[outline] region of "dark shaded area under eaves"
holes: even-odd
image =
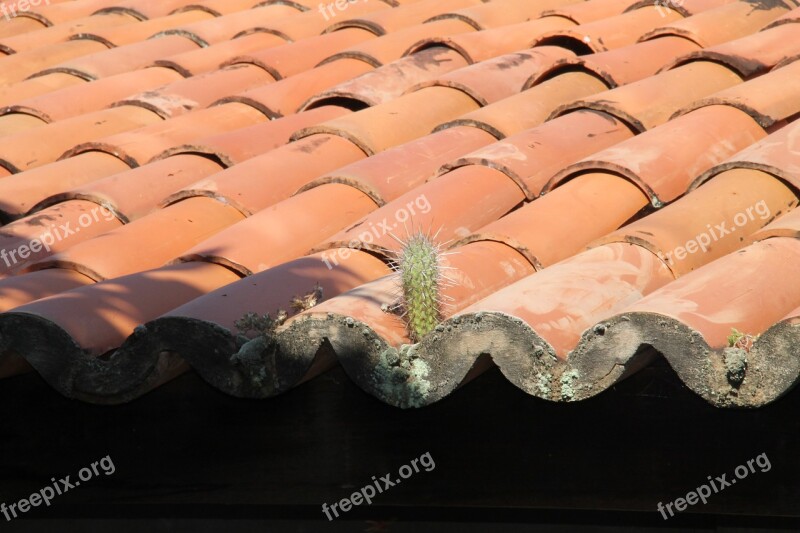
[[[233,531],[263,530],[262,521],[272,525],[268,531],[383,531],[367,521],[401,521],[385,531],[406,531],[411,520],[424,530],[459,531],[459,522],[501,524],[516,532],[515,523],[594,525],[617,525],[621,531],[663,526],[704,530],[734,527],[794,529],[800,524],[800,426],[797,418],[800,396],[795,394],[759,410],[717,410],[687,390],[665,365],[657,364],[592,400],[577,405],[547,403],[506,385],[496,369],[470,384],[447,401],[414,412],[394,409],[364,395],[338,368],[270,402],[236,400],[211,390],[194,373],[133,403],[111,409],[65,400],[32,374],[8,380],[0,391],[0,501],[14,502],[45,486],[50,478],[71,474],[109,454],[117,472],[95,479],[57,499],[49,509],[28,512],[29,521],[0,524],[4,531],[48,531],[56,519],[83,520],[74,530],[132,531],[146,524],[151,531],[212,531],[212,523],[196,519],[232,520],[222,529]],[[422,472],[375,498],[373,506],[356,508],[334,525],[323,521],[320,504],[337,502],[377,477],[392,472],[428,451],[437,463],[433,472]],[[725,473],[765,452],[773,468],[767,473],[756,472],[675,519],[663,523],[655,505],[683,496],[712,476]]]

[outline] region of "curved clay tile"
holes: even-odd
[[[217,104],[223,104],[231,102],[240,102],[255,108],[272,119],[292,114],[298,111],[307,100],[316,94],[329,89],[344,81],[352,79],[373,69],[373,67],[362,61],[353,59],[343,59],[335,62],[319,66],[315,68],[258,88],[249,90],[235,96],[231,96],[220,100]]]
[[[363,191],[379,205],[383,205],[439,174],[442,166],[449,161],[494,141],[494,137],[476,128],[466,127],[454,127],[419,138],[372,156],[341,167],[314,180],[301,188],[299,192],[328,183],[342,183]]]
[[[157,39],[151,39],[111,49],[104,49],[99,52],[71,59],[34,74],[34,76],[50,77],[59,74],[68,74],[89,81],[137,70],[147,67],[156,59],[197,50],[199,45],[184,38],[176,36],[169,36]]]
[[[76,288],[92,284],[92,280],[75,271],[55,269],[50,271],[26,274],[0,280],[0,311],[8,311],[25,304]]]
[[[788,24],[800,22],[800,8],[794,8],[793,10],[779,17],[766,27],[765,29],[773,28],[784,24]]]
[[[9,105],[21,100],[48,93],[52,91],[85,83],[85,80],[71,75],[59,73],[55,73],[47,76],[30,78],[24,81],[5,87],[0,86],[0,105]]]
[[[47,25],[42,21],[33,18],[17,16],[9,20],[4,25],[0,26],[0,38],[8,38],[34,32],[47,27]]]
[[[354,188],[340,184],[326,184],[297,195],[258,212],[246,219],[220,232],[182,254],[180,261],[206,261],[219,264],[235,271],[244,277],[273,267],[301,256],[316,244],[335,233],[345,226],[373,211],[377,206],[368,196]]]
[[[276,80],[288,77],[312,68],[333,53],[360,42],[367,40],[374,39],[374,35],[359,28],[348,28],[348,29],[304,39],[296,43],[292,43],[281,46],[258,50],[244,56],[238,56],[226,61],[224,65],[250,64],[258,66],[271,74]]]
[[[296,8],[286,5],[275,5],[270,6],[248,9],[220,17],[189,24],[176,28],[171,28],[155,34],[156,37],[167,35],[179,35],[191,40],[204,47],[230,40],[239,33],[278,20],[300,13]]]
[[[151,64],[172,69],[187,77],[215,70],[232,57],[262,49],[284,45],[288,42],[280,37],[265,32],[256,32],[228,41],[212,45],[205,48],[194,49],[172,55],[163,54]]]
[[[240,36],[253,31],[265,31],[279,36],[288,41],[297,41],[323,33],[334,22],[315,9],[315,10],[302,13],[270,22],[244,32]],[[385,10],[392,10],[387,5],[380,2],[362,1],[348,4],[347,10],[342,13],[344,19],[354,18],[369,13]]]
[[[235,323],[248,312],[274,313],[279,309],[292,313],[291,303],[294,298],[312,292],[318,283],[324,299],[337,295],[391,272],[383,262],[364,252],[353,251],[330,269],[320,256],[312,256],[292,261],[220,288],[192,301],[185,299],[185,304],[144,325],[142,329],[127,340],[118,351],[124,358],[146,359],[151,363],[162,360],[164,352],[173,352],[188,360],[196,371],[212,385],[234,396],[263,398],[273,396],[291,388],[304,378],[308,379],[331,367],[336,362],[331,356],[317,361],[300,354],[288,366],[284,366],[291,358],[274,358],[280,368],[267,379],[258,360],[250,361],[245,357],[231,358],[242,345],[243,339],[237,337]],[[153,383],[145,387],[138,387],[136,393],[116,398],[119,402],[133,398],[153,388]],[[204,265],[229,272],[221,267],[204,263],[187,263],[179,266],[188,270]],[[322,343],[322,337],[318,336],[312,342]],[[160,365],[151,366],[156,373]]]
[[[482,0],[421,0],[419,1],[392,9],[386,9],[355,18],[351,18],[339,22],[335,22],[326,29],[326,33],[352,27],[361,28],[369,31],[376,35],[383,35],[420,24],[433,17],[451,10],[480,4]],[[350,15],[349,9],[343,13],[346,16]]]
[[[111,280],[61,293],[18,308],[0,318],[0,356],[12,352],[22,354],[51,386],[66,396],[99,403],[117,403],[135,398],[185,370],[185,364],[166,354],[147,354],[162,362],[153,368],[143,352],[121,354],[102,360],[96,359],[117,347],[133,332],[135,327],[185,302],[238,279],[236,275],[216,265],[197,263],[190,268],[180,265]],[[26,331],[38,337],[38,344],[33,344],[13,331]],[[138,336],[145,332],[137,329]]]
[[[155,162],[147,165],[112,174],[70,189],[66,189],[42,199],[33,207],[32,212],[67,200],[78,199],[88,200],[112,208],[127,220],[135,220],[144,216],[156,209],[162,201],[174,191],[221,171],[224,167],[211,159],[194,155],[182,155]]]
[[[525,192],[529,201],[540,195],[545,184],[564,167],[600,150],[632,137],[633,133],[623,122],[605,113],[592,111],[578,111],[546,122],[536,127],[512,136],[470,154],[453,162],[446,168],[453,169],[468,165],[478,165],[493,168],[507,175]]]
[[[583,160],[560,171],[548,184],[545,190],[549,190],[578,173],[590,170],[605,170],[625,177],[640,186],[656,207],[670,202],[684,193],[698,176],[739,151],[749,146],[766,136],[764,130],[748,115],[734,108],[726,106],[710,106],[670,121],[653,129],[598,152]],[[684,147],[680,150],[673,149],[678,144]]]
[[[530,42],[533,37],[575,26],[573,22],[559,17],[546,17],[544,18],[493,29],[478,31],[472,31],[455,35],[426,38],[414,44],[405,53],[412,54],[427,48],[440,46],[449,48],[459,53],[470,63],[476,63],[516,51],[525,49],[530,47]],[[429,24],[437,24],[445,21],[438,21]]]
[[[774,215],[770,214],[771,217],[776,219],[761,229],[750,235],[746,241],[748,244],[776,237],[783,237],[796,238],[800,237],[800,210],[794,209],[785,214],[779,213]],[[725,174],[733,172],[744,174],[758,175],[763,173],[759,171],[736,169],[731,171],[727,171]]]
[[[15,113],[4,117],[0,121],[0,137],[6,137],[15,135],[35,129],[40,128],[47,125],[44,119],[37,117],[32,114]],[[8,170],[15,170],[11,166]]]
[[[438,127],[437,130],[457,126],[469,126],[483,129],[498,139],[501,139],[536,126],[545,121],[556,107],[572,100],[603,91],[607,89],[603,82],[593,76],[579,72],[566,72],[539,84],[516,95],[510,96]]]
[[[671,22],[656,29],[643,36],[643,40],[669,35],[679,36],[691,40],[703,48],[739,38],[757,31],[776,18],[790,9],[786,4],[776,1],[755,3],[751,1],[737,1],[697,14],[685,19]]]
[[[577,70],[594,75],[605,81],[609,88],[627,84],[655,75],[665,65],[669,65],[677,58],[700,48],[691,41],[679,37],[667,36],[647,41],[641,42],[612,50],[562,60],[556,63],[543,77],[549,77],[565,72]],[[533,85],[538,79],[531,79],[527,85]]]
[[[230,66],[211,72],[176,81],[162,87],[136,94],[130,93],[128,97],[117,101],[113,106],[140,106],[153,112],[166,119],[176,117],[198,108],[207,107],[225,95],[274,82],[274,77],[263,69],[250,64],[242,64]]]
[[[624,225],[647,205],[648,199],[637,186],[615,175],[604,173],[588,173],[577,177],[534,202],[529,203],[457,243],[452,247],[456,255],[475,243],[490,242],[502,243],[515,250],[530,263],[531,267],[537,270],[553,264],[579,252],[591,241],[598,239]],[[511,281],[495,284],[495,291],[512,282]],[[542,231],[546,226],[549,231]]]
[[[497,28],[526,21],[540,17],[547,10],[572,3],[570,0],[540,0],[533,2],[526,0],[493,0],[492,2],[471,7],[463,8],[432,17],[430,21],[453,19],[462,21],[478,30]]]
[[[220,18],[245,11],[250,11],[264,6],[257,0],[199,0],[195,1],[187,2],[184,5],[172,11],[173,14],[194,10],[204,10]],[[283,16],[288,16],[304,11],[293,6],[279,4],[271,6],[276,12],[280,12]]]
[[[547,17],[554,16],[565,18],[573,22],[577,25],[587,23],[622,14],[635,4],[636,0],[590,0],[581,2],[573,2],[545,11],[542,15]]]
[[[95,135],[92,140],[71,147],[61,158],[66,158],[91,151],[101,151],[115,156],[132,166],[142,165],[171,148],[185,144],[206,136],[231,131],[263,122],[265,118],[260,112],[249,106],[234,103],[223,106],[211,107],[171,119],[136,128],[126,128],[120,132],[107,136]],[[145,109],[125,105],[111,110],[120,110]]]
[[[86,40],[74,40],[41,47],[31,51],[23,52],[2,58],[3,68],[0,72],[0,87],[23,81],[28,77],[47,68],[52,67],[70,59],[99,52],[108,49],[106,45],[99,42]]]
[[[36,261],[120,226],[121,222],[113,213],[95,203],[83,200],[75,200],[48,208],[4,226],[0,230],[0,250],[8,252],[0,261],[0,272],[6,273],[19,271]]]
[[[711,404],[718,407],[758,407],[774,401],[787,392],[797,381],[796,330],[792,316],[800,299],[797,284],[777,281],[793,279],[792,268],[800,258],[800,241],[792,238],[773,238],[724,257],[668,285],[604,322],[602,336],[588,331],[582,340],[581,349],[572,362],[573,372],[581,385],[580,398],[594,395],[620,379],[621,372],[638,364],[633,352],[645,342],[665,356],[684,384]],[[744,334],[738,341],[731,337],[734,328]]]
[[[125,14],[108,14],[104,15],[92,16],[73,21],[68,24],[62,24],[42,29],[32,33],[15,36],[10,38],[0,39],[0,52],[8,55],[35,49],[42,46],[59,43],[67,40],[74,35],[100,28],[111,28],[136,23],[137,19]]]
[[[97,28],[90,31],[77,34],[70,40],[89,40],[102,43],[111,48],[145,40],[165,30],[200,21],[214,18],[212,14],[199,10],[195,10],[136,23],[108,29]]]
[[[318,125],[303,129],[295,135],[296,139],[321,133],[339,136],[348,140],[360,148],[368,155],[372,155],[429,133],[436,125],[477,108],[479,104],[464,92],[446,87],[427,87],[382,104],[353,113]]]
[[[39,21],[43,24],[48,27],[64,23],[90,16],[106,8],[109,8],[118,4],[115,0],[89,0],[80,2],[53,2],[49,5],[45,4],[37,6],[33,9],[18,12],[17,18],[30,18]],[[148,17],[140,9],[137,13],[129,12],[127,13],[142,21]],[[169,13],[167,11],[161,11],[156,16],[163,16]]]
[[[795,61],[784,66],[780,66],[766,74],[750,80],[745,83],[722,90],[710,96],[696,100],[674,114],[678,115],[704,106],[715,105],[728,105],[738,108],[752,116],[763,128],[769,128],[784,120],[800,112],[800,99],[798,95],[798,85],[796,81],[800,72],[800,61]],[[693,63],[677,69],[688,67],[697,63]]]
[[[328,105],[304,112],[210,136],[202,138],[187,144],[183,144],[167,150],[156,157],[157,160],[181,154],[197,154],[212,158],[227,167],[237,164],[287,143],[295,132],[303,128],[347,114],[349,110],[341,107]]]
[[[74,245],[63,251],[29,265],[26,270],[33,271],[56,268],[75,270],[97,282],[159,267],[224,229],[244,219],[239,211],[223,203],[207,197],[194,197],[156,211],[135,221],[102,234],[99,238],[87,240]]]
[[[643,132],[665,122],[688,104],[706,96],[736,85],[742,81],[739,76],[723,66],[709,62],[694,62],[654,76],[592,96],[581,99],[561,107],[553,113],[553,117],[577,109],[592,109],[605,112],[624,121],[637,131]]]
[[[17,172],[44,165],[55,161],[68,149],[76,143],[87,142],[102,136],[135,129],[162,121],[160,117],[151,112],[141,108],[130,106],[103,110],[49,124],[44,127],[22,132],[4,139],[4,143],[0,147],[0,165]]]
[[[461,21],[443,20],[417,25],[407,28],[360,43],[328,57],[323,63],[331,62],[344,58],[359,59],[376,68],[395,61],[406,53],[410,46],[422,40],[437,37],[464,33],[474,30]]]
[[[676,277],[684,275],[700,266],[739,249],[747,236],[762,228],[770,221],[793,209],[797,204],[797,198],[790,188],[769,174],[753,170],[736,169],[725,172],[703,186],[703,195],[689,195],[671,205],[671,209],[658,211],[596,241],[596,245],[614,242],[629,242],[643,247],[662,258]],[[699,209],[705,214],[700,217],[694,215]],[[686,248],[684,253],[677,251],[682,247]]]
[[[700,175],[691,185],[692,190],[702,184],[715,175],[730,169],[741,168],[759,170],[771,174],[800,189],[800,148],[798,141],[800,133],[800,121],[796,120],[790,124],[778,130],[759,142],[739,152],[720,164]]]
[[[112,3],[105,2],[106,6],[102,7],[98,7],[94,14],[100,14],[109,12],[114,13],[120,12],[124,13],[128,13],[144,21],[156,18],[160,18],[177,12],[191,5],[197,5],[197,9],[202,10],[202,2],[196,2],[184,0],[117,0]]]
[[[330,250],[334,256],[338,255],[337,249],[355,248],[367,250],[388,257],[389,251],[399,249],[398,240],[417,230],[429,231],[443,242],[464,238],[485,225],[500,218],[524,200],[522,192],[516,184],[503,174],[487,167],[471,166],[455,170],[404,194],[364,217],[312,249],[312,253]]]
[[[581,55],[605,51],[635,43],[650,30],[666,23],[678,20],[682,18],[678,12],[666,7],[645,6],[622,14],[564,29],[539,35],[533,39],[531,46],[546,46],[550,45],[563,46],[572,50]]]
[[[350,107],[358,107],[362,105],[368,107],[387,102],[402,95],[414,85],[468,65],[461,55],[449,49],[441,47],[433,47],[405,57],[379,67],[374,70],[339,84],[329,89],[318,93],[301,106],[303,110],[331,104],[348,102]]]
[[[782,61],[794,56],[800,55],[800,42],[792,37],[797,33],[797,28],[786,24],[748,35],[744,37],[689,54],[676,60],[673,64],[666,66],[664,70],[696,60],[709,60],[718,62],[732,69],[745,78],[754,77],[765,73]]]
[[[165,68],[150,68],[142,70],[116,75],[91,82],[69,87],[19,101],[0,110],[0,117],[13,113],[23,113],[35,116],[49,123],[102,109],[125,97],[140,91],[150,90],[183,79],[178,73]]]
[[[309,181],[327,172],[365,157],[364,152],[348,141],[338,136],[322,135],[315,135],[294,142],[253,158],[185,188],[166,199],[162,204],[167,205],[192,196],[208,196],[223,199],[244,213],[250,215],[289,197]]]
[[[542,47],[535,49],[507,54],[450,72],[434,80],[428,81],[410,89],[409,92],[418,90],[423,87],[452,87],[470,96],[483,106],[502,100],[521,91],[529,79],[551,68],[555,62],[573,56],[572,52],[560,47]]]
[[[2,219],[16,219],[32,212],[37,204],[57,191],[64,191],[129,169],[128,165],[111,155],[96,152],[88,155],[91,161],[81,158],[71,158],[0,179],[0,211]]]

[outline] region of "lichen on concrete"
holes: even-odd
[[[431,388],[431,383],[426,379],[430,373],[430,366],[416,354],[417,345],[404,345],[398,350],[392,347],[388,347],[380,354],[378,363],[374,370],[374,379],[376,387],[385,397],[401,407],[420,407],[427,404],[427,397]]]
[[[563,400],[569,401],[573,399],[575,395],[575,383],[579,378],[579,372],[574,368],[563,373],[560,378],[561,388],[561,396]]]
[[[737,388],[741,386],[745,378],[747,367],[747,351],[742,348],[726,348],[723,352],[723,358],[726,370],[726,377],[731,386]]]

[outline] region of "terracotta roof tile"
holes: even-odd
[[[331,103],[349,102],[351,107],[372,106],[387,102],[404,94],[412,87],[426,81],[467,65],[466,60],[458,53],[444,47],[433,47],[394,61],[323,91],[318,92],[302,105],[302,109],[308,109]]]
[[[734,108],[726,106],[713,106],[700,109],[596,153],[580,162],[563,168],[548,184],[547,190],[578,173],[588,170],[604,170],[624,176],[640,186],[656,207],[670,202],[683,195],[695,178],[737,152],[754,143],[766,135],[763,129],[748,115]],[[676,152],[673,147],[680,142],[686,142],[686,148]]]
[[[546,16],[553,16],[562,17],[571,21],[577,25],[584,24],[599,20],[621,14],[634,6],[636,2],[633,0],[592,0],[581,2],[571,2],[553,9],[546,10],[543,14]]]
[[[333,54],[324,61],[325,63],[344,58],[353,58],[362,60],[375,67],[380,67],[396,60],[407,52],[411,46],[436,36],[460,34],[464,32],[471,32],[472,28],[461,21],[445,19],[444,20],[415,25],[350,47],[343,51]]]
[[[753,117],[761,126],[768,128],[783,120],[790,119],[800,111],[800,103],[795,86],[792,82],[800,72],[800,61],[795,61],[782,67],[778,67],[767,74],[756,78],[738,86],[733,86],[705,98],[698,99],[675,114],[681,114],[687,111],[709,105],[716,105],[723,104],[739,108]]]
[[[169,149],[188,143],[200,138],[253,125],[265,121],[266,117],[254,108],[240,104],[232,104],[204,109],[173,118],[167,121],[153,121],[145,127],[121,127],[106,136],[96,133],[91,136],[93,140],[78,144],[70,143],[71,148],[65,151],[62,157],[70,157],[90,151],[102,151],[115,156],[132,166],[142,165]],[[129,110],[137,109],[137,106],[121,106],[106,111]]]
[[[161,66],[173,69],[187,77],[215,70],[233,57],[253,51],[286,44],[286,40],[273,34],[262,32],[254,32],[231,40],[219,43],[203,48],[189,48],[185,51],[179,52],[173,55],[165,54],[161,58],[151,63],[155,66]],[[161,37],[161,39],[180,39],[176,36]],[[144,42],[155,42],[152,40]]]
[[[700,48],[690,41],[679,37],[665,36],[604,52],[571,58],[567,58],[556,63],[553,67],[545,76],[552,76],[560,72],[568,72],[577,69],[594,75],[604,80],[610,88],[630,83],[652,76],[679,57],[683,56]],[[537,79],[531,79],[528,84],[533,84]]]
[[[121,26],[138,22],[136,18],[126,14],[116,14],[110,13],[105,15],[99,15],[76,20],[66,24],[61,24],[44,29],[0,40],[0,51],[5,54],[11,54],[35,49],[44,45],[58,43],[68,40],[71,36],[97,28]]]
[[[459,53],[471,64],[530,47],[532,38],[536,36],[573,26],[574,22],[558,17],[545,17],[543,18],[493,29],[463,33],[455,35],[423,39],[408,49],[408,53],[413,53],[420,50],[434,46],[444,46],[452,49]]]
[[[480,107],[478,103],[463,91],[446,87],[426,87],[385,103],[302,130],[295,135],[296,140],[321,133],[335,135],[348,140],[368,154],[372,155],[430,132],[435,127],[443,122]],[[410,120],[405,109],[415,109],[414,120]]]
[[[695,62],[597,95],[584,98],[563,106],[555,112],[554,116],[576,109],[593,109],[606,112],[624,121],[640,132],[662,124],[688,104],[696,102],[705,96],[722,90],[740,83],[742,79],[727,68],[711,62]]]
[[[90,81],[136,70],[149,66],[158,58],[193,51],[199,49],[197,44],[185,38],[176,36],[168,36],[163,38],[147,40],[82,56],[62,62],[56,65],[38,72],[33,75],[38,77],[49,78],[55,73],[67,73],[82,79]]]
[[[243,9],[221,17],[196,22],[159,32],[154,36],[180,35],[189,39],[204,47],[228,41],[243,32],[257,28],[274,21],[281,20],[301,12],[288,5],[277,5],[248,9],[244,6],[253,2],[249,0],[238,8]]]
[[[761,29],[780,15],[790,10],[790,4],[779,2],[768,2],[755,4],[747,1],[736,1],[662,26],[645,35],[644,40],[659,36],[672,35],[683,37],[692,41],[703,47],[714,45],[738,38]]]
[[[105,108],[126,96],[142,91],[154,89],[183,78],[178,73],[164,68],[153,68],[112,76],[89,83],[75,85],[23,100],[16,100],[14,104],[0,110],[0,117],[15,113],[22,113],[35,116],[48,123],[73,117]]]
[[[565,46],[581,54],[595,52],[601,52],[635,43],[656,27],[672,21],[680,20],[682,16],[677,12],[669,8],[646,6],[622,14],[564,29],[542,34],[533,40],[533,45],[537,46],[548,45]]]
[[[382,35],[423,23],[427,20],[450,10],[465,7],[479,5],[482,0],[423,0],[392,9],[385,9],[357,17],[350,17],[349,8],[345,15],[349,19],[334,23],[327,28],[326,32],[355,27],[370,31],[376,35]]]
[[[794,39],[790,38],[798,28],[785,24],[758,32],[718,45],[706,48],[677,59],[669,68],[698,59],[712,60],[723,64],[733,69],[743,77],[750,77],[764,73],[774,67],[783,60],[800,55],[800,44]]]
[[[374,35],[364,30],[357,28],[349,28],[328,34],[313,37],[294,43],[258,50],[242,56],[237,56],[225,62],[226,65],[245,64],[256,65],[268,72],[277,80],[291,76],[310,69],[329,57],[334,52],[364,41],[373,39]]]
[[[240,102],[259,110],[268,117],[274,118],[292,114],[300,110],[307,101],[316,94],[332,88],[343,81],[352,79],[374,69],[370,65],[362,61],[354,59],[343,59],[335,62],[326,64],[269,84],[221,99],[218,103],[223,104],[234,102]]]
[[[571,52],[559,47],[537,47],[539,48],[504,55],[494,58],[450,72],[434,80],[423,82],[409,91],[415,91],[421,88],[438,86],[455,88],[470,96],[483,106],[499,101],[521,91],[529,80],[546,71],[556,62],[572,56]]]
[[[77,143],[86,142],[101,136],[134,129],[162,121],[155,113],[138,107],[126,106],[91,113],[49,124],[41,128],[19,132],[5,139],[4,145],[0,147],[0,165],[16,172],[43,165],[57,160],[66,151]]]
[[[494,0],[493,2],[455,10],[432,17],[431,21],[446,19],[453,19],[462,21],[478,30],[497,28],[526,21],[540,16],[550,8],[573,4],[570,0],[555,0],[531,2],[524,0]]]
[[[115,278],[129,274],[158,267],[214,234],[243,219],[242,213],[230,206],[207,197],[195,197],[176,204],[168,209],[158,210],[134,222],[104,233],[100,238],[86,240],[48,258],[30,265],[27,270],[39,270],[57,268],[73,269],[96,281]],[[152,239],[159,232],[169,233],[170,239]],[[106,252],[110,247],[125,252],[111,255]],[[143,254],[138,252],[146,247],[149,253]]]

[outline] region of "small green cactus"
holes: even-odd
[[[400,300],[399,307],[406,322],[410,339],[414,342],[418,342],[441,322],[443,301],[440,290],[452,281],[442,273],[447,267],[442,266],[442,246],[435,242],[435,237],[422,233],[417,233],[408,237],[405,242],[400,241],[402,246],[400,251],[396,253],[396,259],[392,265],[396,272],[400,291]]]

